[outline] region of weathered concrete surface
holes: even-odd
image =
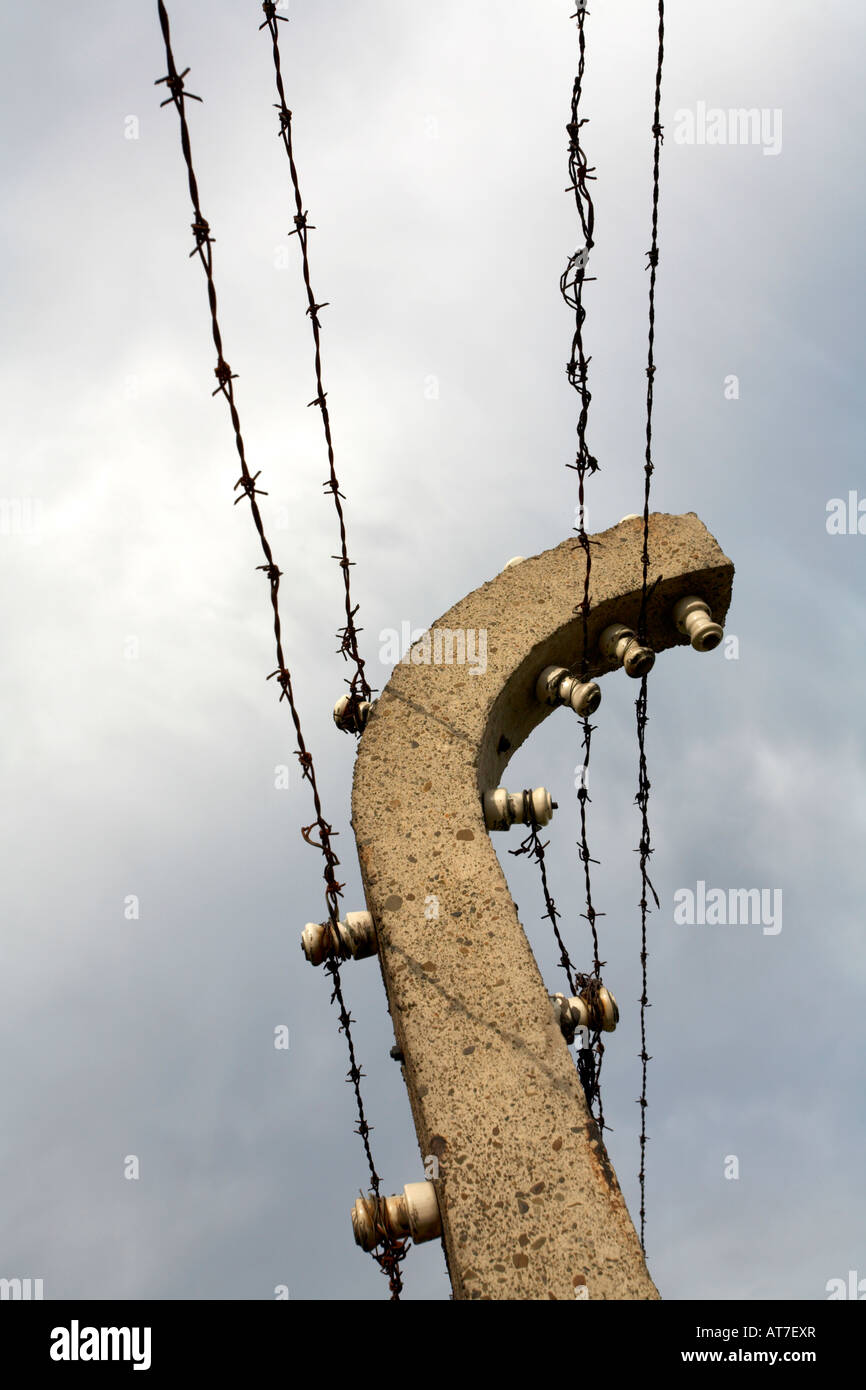
[[[587,1107],[571,1055],[553,1019],[545,988],[484,823],[479,794],[499,784],[508,759],[551,709],[535,700],[534,683],[546,664],[573,666],[581,657],[581,623],[572,612],[582,593],[583,558],[575,538],[498,575],[452,607],[432,629],[487,631],[487,669],[482,675],[463,665],[398,664],[371,715],[360,743],[353,786],[353,818],[367,905],[378,925],[380,960],[422,1154],[438,1156],[444,1246],[456,1299],[574,1299],[575,1280],[586,1279],[590,1299],[657,1299],[628,1211]],[[669,616],[677,599],[693,592],[709,601],[714,618],[723,622],[730,600],[733,568],[696,515],[652,515],[650,527],[651,581],[664,574],[648,606],[647,642],[657,651],[685,643]],[[613,620],[635,626],[640,606],[642,522],[635,519],[594,537],[589,639],[591,676],[608,670],[597,657],[598,635]],[[438,897],[438,920],[424,917],[427,895]],[[604,719],[604,702],[593,721]]]

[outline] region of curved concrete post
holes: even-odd
[[[581,659],[581,622],[573,610],[582,593],[583,560],[575,538],[500,573],[453,606],[430,631],[486,633],[486,670],[463,663],[423,664],[424,645],[412,649],[423,659],[398,664],[370,716],[359,747],[353,785],[353,821],[365,893],[380,938],[379,956],[422,1155],[436,1155],[444,1246],[455,1299],[573,1299],[585,1280],[589,1299],[657,1299],[623,1196],[587,1107],[571,1054],[553,1017],[547,993],[484,822],[480,793],[498,785],[509,758],[552,709],[535,698],[535,680],[546,665],[574,666]],[[722,622],[729,605],[734,568],[695,514],[650,516],[651,583],[660,576],[647,611],[647,642],[657,651],[685,643],[671,617],[675,601],[692,593],[708,600],[714,618]],[[612,621],[636,627],[640,605],[643,520],[627,521],[593,538],[589,665],[593,679],[611,669],[598,656],[598,635]]]

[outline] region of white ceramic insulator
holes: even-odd
[[[620,665],[629,643],[635,639],[635,633],[629,628],[619,623],[610,625],[602,631],[599,641],[599,645],[602,656],[608,661]]]
[[[425,1181],[405,1185],[402,1194],[376,1200],[372,1194],[356,1200],[351,1215],[354,1236],[356,1243],[369,1253],[383,1240],[383,1231],[376,1226],[383,1226],[392,1237],[398,1239],[410,1236],[416,1244],[440,1237],[442,1233],[441,1218],[437,1195],[433,1183]]]
[[[598,992],[596,1008],[591,1009],[588,1000],[582,996],[566,998],[562,993],[550,996],[556,1019],[567,1038],[571,1041],[577,1029],[584,1028],[595,1032],[599,1027],[603,1031],[610,1032],[614,1031],[619,1019],[619,1011],[614,997],[603,985]]]
[[[547,825],[552,818],[553,810],[553,804],[549,791],[541,786],[532,790],[531,795],[531,804],[536,822],[541,826]],[[508,796],[509,811],[512,823],[525,823],[525,805],[523,793],[513,793]]]
[[[591,714],[596,710],[601,702],[601,689],[595,681],[581,682],[577,677],[569,677],[563,684],[561,690],[563,702],[568,704],[581,717]]]
[[[575,1027],[587,1027],[594,1030],[600,1026],[602,1031],[610,1032],[614,1031],[619,1019],[619,1011],[615,998],[605,987],[600,986],[597,997],[598,1005],[597,1009],[591,1009],[588,1000],[583,997],[572,997],[567,1001]]]
[[[372,702],[362,700],[357,706],[357,719],[350,712],[350,699],[349,695],[342,695],[335,704],[333,712],[334,723],[343,731],[356,731],[358,725],[363,730],[372,707]]]
[[[514,823],[524,823],[525,806],[523,793],[509,793],[503,786],[483,793],[482,801],[486,828],[491,831],[506,831]],[[547,825],[550,821],[555,807],[547,789],[540,787],[534,789],[531,794],[531,803],[535,818],[539,826]]]
[[[491,831],[504,831],[509,829],[512,822],[509,812],[509,794],[503,786],[493,790],[487,791],[483,794],[483,808],[486,828]]]
[[[614,665],[623,666],[629,676],[635,678],[641,676],[650,670],[655,660],[655,653],[649,648],[641,645],[634,631],[617,622],[604,629],[599,640],[599,645],[602,655]]]
[[[367,1204],[362,1196],[356,1200],[351,1212],[351,1219],[355,1243],[362,1249],[368,1252],[375,1248],[376,1243],[374,1226]]]
[[[581,716],[593,713],[601,701],[601,690],[596,682],[582,682],[562,667],[550,666],[541,671],[536,683],[536,697],[549,705],[568,704]]]
[[[396,1238],[408,1234],[408,1223],[400,1218],[405,1216],[405,1204],[403,1198],[398,1196],[376,1199],[373,1193],[366,1197],[361,1196],[355,1202],[351,1212],[351,1218],[355,1243],[368,1252],[375,1249],[384,1238],[385,1232]]]
[[[561,992],[548,996],[553,1009],[555,1020],[564,1033],[572,1036],[570,1002]]]
[[[347,913],[345,922],[339,921],[337,927],[337,945],[335,950],[334,934],[330,923],[307,923],[301,938],[303,951],[308,961],[316,967],[335,955],[340,959],[362,959],[378,953],[378,940],[372,916],[369,912]]]
[[[339,923],[341,941],[353,959],[361,959],[376,955],[378,951],[378,939],[372,915],[366,911],[346,913],[345,923]]]
[[[308,962],[315,966],[321,965],[328,956],[331,938],[330,924],[307,923],[301,937],[302,948]]]
[[[564,679],[568,677],[568,670],[563,667],[551,665],[543,669],[536,681],[536,698],[553,707],[560,702],[560,687]]]
[[[615,998],[606,988],[602,987],[599,993],[604,1013],[602,1027],[604,1031],[614,1031],[619,1020],[619,1009]]]
[[[569,1013],[572,1026],[576,1029],[580,1027],[588,1027],[589,1023],[589,1010],[585,1001],[578,997],[572,997],[567,1000],[567,1006]]]
[[[673,617],[679,631],[688,636],[692,647],[700,652],[712,650],[721,642],[724,634],[722,626],[712,620],[711,611],[705,600],[695,596],[688,596],[678,601],[673,610]]]
[[[405,1185],[403,1191],[409,1230],[415,1244],[437,1238],[442,1235],[441,1217],[436,1189],[432,1181],[421,1181]]]

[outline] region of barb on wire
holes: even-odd
[[[193,229],[195,246],[192,254],[199,257],[206,279],[213,341],[217,355],[217,394],[223,394],[228,404],[242,474],[235,486],[243,489],[238,501],[247,497],[266,563],[257,567],[264,571],[269,581],[278,667],[266,679],[276,678],[281,700],[286,699],[295,731],[298,757],[304,779],[310,783],[316,816],[314,822],[303,830],[305,841],[320,848],[325,862],[323,873],[328,916],[334,930],[339,919],[339,902],[342,886],[334,873],[340,862],[331,842],[336,833],[324,819],[312,753],[306,746],[282,643],[279,592],[281,574],[273,558],[256,497],[263,494],[255,485],[260,473],[250,474],[232,382],[237,379],[225,359],[217,309],[217,298],[213,272],[212,235],[201,210],[198,186],[192,159],[190,136],[185,108],[187,94],[183,82],[190,68],[178,73],[171,45],[169,18],[163,0],[158,0],[158,14],[165,47],[168,72],[156,85],[166,84],[171,95],[162,105],[173,103],[178,113],[182,150],[194,214]],[[378,1198],[381,1180],[376,1172],[369,1141],[371,1127],[367,1121],[360,1089],[361,1076],[351,1032],[352,1021],[343,998],[338,962],[330,961],[327,966],[333,985],[332,1000],[339,1004],[340,1029],[346,1035],[350,1064],[347,1080],[353,1085],[359,1120],[357,1131],[362,1139],[374,1192]],[[401,1242],[385,1241],[383,1252],[375,1256],[389,1280],[392,1299],[398,1299],[402,1284],[399,1264],[406,1252]],[[318,842],[309,838],[314,827],[320,832]]]
[[[605,962],[599,961],[597,940],[593,916],[592,922],[595,945],[595,956],[592,974],[577,972],[574,966],[559,927],[559,913],[550,892],[547,875],[545,853],[548,843],[541,840],[537,818],[533,807],[531,791],[524,791],[525,822],[530,829],[517,849],[508,852],[515,856],[526,855],[535,861],[539,867],[545,910],[542,915],[550,921],[560,952],[559,964],[565,972],[572,996],[583,994],[591,1002],[600,985],[599,971]],[[604,1050],[600,1030],[592,1035],[588,1048],[578,1048],[577,1061],[578,1072],[590,1111],[594,1115],[601,1135],[606,1127],[599,1084],[602,1058]]]
[[[278,24],[288,18],[278,14],[275,0],[266,0],[262,5],[265,18],[259,30],[267,28],[271,38],[276,89],[279,100],[275,104],[279,120],[279,135],[287,156],[295,204],[294,227],[289,236],[297,236],[301,250],[302,274],[308,302],[306,313],[311,322],[314,345],[314,361],[316,396],[307,404],[320,408],[329,466],[329,477],[324,484],[324,490],[332,495],[338,519],[341,543],[340,555],[331,557],[339,561],[343,574],[346,625],[336,633],[341,645],[337,650],[355,667],[349,686],[349,708],[357,714],[360,703],[372,699],[372,692],[365,674],[365,664],[360,654],[358,640],[360,629],[354,624],[359,605],[352,605],[349,569],[353,563],[348,559],[346,526],[342,503],[345,499],[337,479],[329,408],[323,382],[319,312],[328,305],[316,301],[311,282],[308,233],[315,229],[303,205],[294,151],[292,129],[292,113],[287,105],[282,74]],[[359,734],[364,724],[359,720],[347,720],[346,727],[353,725]]]
[[[638,628],[639,641],[645,642],[647,605],[653,586],[647,585],[650,560],[648,542],[651,481],[654,468],[652,457],[652,420],[654,399],[655,293],[659,255],[658,236],[660,152],[663,139],[663,129],[660,118],[662,73],[664,54],[664,0],[658,0],[658,34],[653,125],[652,221],[650,250],[647,254],[650,273],[648,316],[648,346],[647,375],[642,568],[642,589]],[[643,675],[636,705],[636,716],[639,753],[638,791],[635,799],[641,815],[641,827],[639,847],[641,882],[641,966],[642,984],[640,1000],[641,1068],[641,1094],[638,1102],[641,1108],[640,1155],[640,1242],[645,1252],[646,1200],[647,1090],[647,1067],[650,1060],[646,1043],[646,1011],[649,1006],[647,987],[647,922],[650,893],[658,909],[659,900],[648,875],[647,865],[652,851],[648,810],[650,788],[645,749],[647,719],[647,676]]]

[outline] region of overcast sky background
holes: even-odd
[[[298,835],[312,816],[286,709],[276,701],[270,605],[247,505],[232,506],[238,468],[224,402],[212,399],[214,357],[173,108],[158,110],[165,64],[155,6],[84,3],[71,7],[2,7],[2,475],[4,902],[0,988],[0,1277],[43,1277],[46,1298],[273,1298],[384,1298],[386,1283],[353,1242],[348,1212],[366,1174],[327,981],[301,959],[299,931],[322,914],[321,860]],[[679,649],[661,657],[650,681],[653,876],[663,904],[650,923],[648,1261],[664,1298],[824,1298],[828,1279],[866,1274],[863,988],[865,536],[827,534],[826,502],[866,486],[863,456],[864,9],[852,0],[670,1],[666,13],[653,509],[699,514],[737,567],[728,631],[739,638],[738,660]],[[508,561],[559,544],[574,527],[576,398],[564,377],[572,324],[557,279],[578,238],[564,135],[577,51],[570,0],[292,2],[280,39],[304,202],[311,212],[313,283],[323,311],[324,361],[369,677],[382,688],[381,633],[429,624]],[[190,121],[203,210],[213,230],[220,317],[250,459],[281,569],[287,657],[345,874],[347,910],[364,906],[348,817],[353,745],[330,720],[347,669],[335,653],[341,585],[315,389],[285,157],[278,141],[270,51],[258,3],[171,1],[175,58],[192,67]],[[593,396],[588,437],[603,470],[588,485],[591,531],[641,508],[656,5],[598,0],[588,21],[585,147],[596,170],[596,247],[585,301]],[[639,935],[634,682],[608,677],[593,744],[590,833],[607,980],[623,1012],[605,1060],[609,1150],[633,1215],[637,1213]],[[388,1192],[424,1175],[375,961],[345,969],[378,1165]],[[552,887],[578,957],[584,940],[573,784],[580,724],[559,710],[511,762],[508,786],[548,785],[562,807],[550,831]],[[783,930],[675,925],[673,894],[702,880],[710,887],[783,889]],[[675,143],[676,112],[698,106],[781,110],[781,151]],[[561,989],[537,882],[495,842],[550,989]],[[406,1298],[448,1298],[442,1248],[434,1242],[406,1261]],[[278,1024],[290,1028],[289,1052],[272,1047]],[[138,1155],[140,1180],[124,1179],[125,1156]],[[724,1179],[726,1155],[739,1157],[739,1180]],[[129,894],[140,898],[140,920],[124,919]]]

